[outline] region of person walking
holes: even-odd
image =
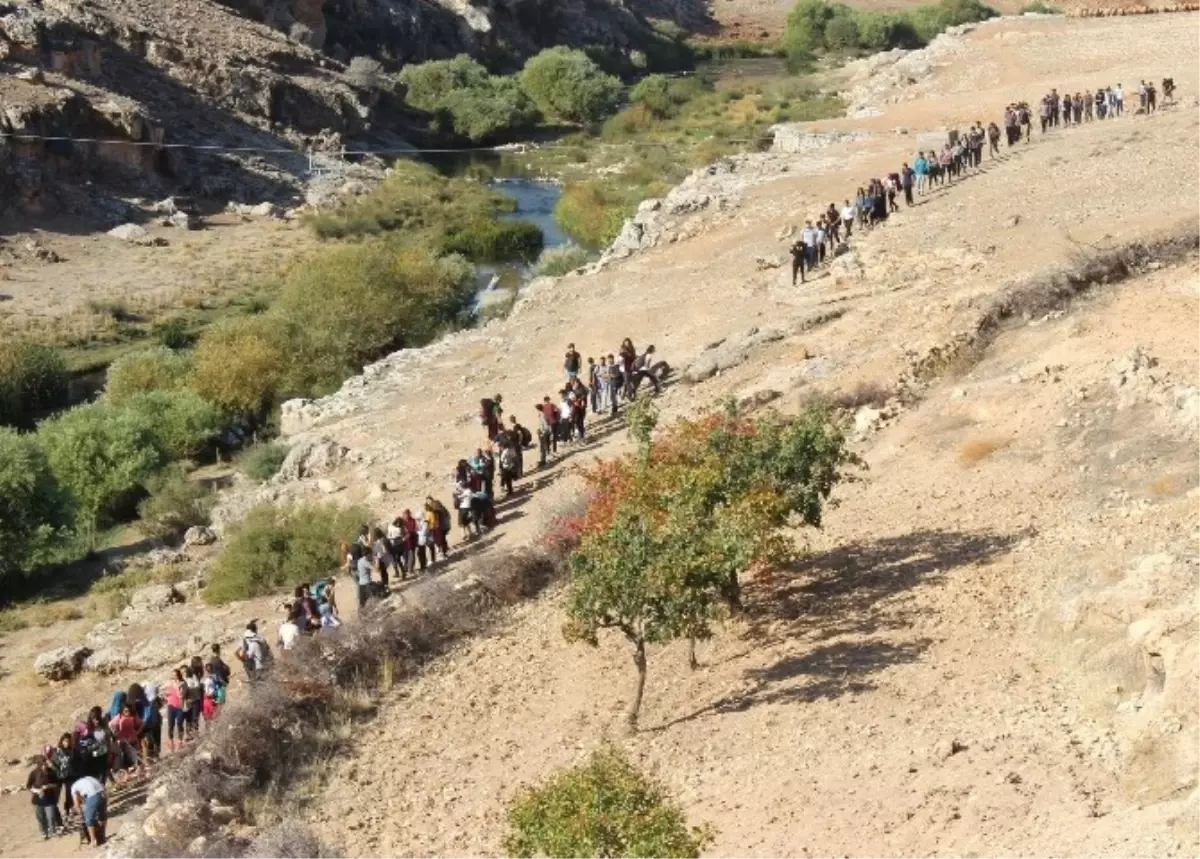
[[[616,418],[618,414],[618,398],[624,384],[624,376],[621,368],[611,353],[608,356],[608,370],[609,374],[608,387],[610,406],[610,418]]]
[[[83,828],[81,832],[81,844],[94,844],[102,847],[105,842],[105,831],[107,819],[107,797],[104,785],[97,779],[91,776],[83,776],[75,781],[70,787],[75,805],[82,809]]]
[[[26,788],[31,793],[31,801],[43,840],[47,840],[63,832],[63,823],[58,808],[60,786],[51,768],[49,759],[54,753],[54,747],[48,747],[27,777]]]
[[[570,343],[567,348],[564,361],[563,367],[569,382],[578,377],[581,367],[581,358],[575,347],[575,343]]]
[[[907,162],[903,162],[900,178],[906,204],[909,208],[914,205],[913,194],[915,171],[909,166]]]
[[[801,283],[805,283],[805,271],[806,249],[802,239],[798,238],[791,244],[790,251],[792,257],[791,280],[793,288],[796,284],[798,275]]]

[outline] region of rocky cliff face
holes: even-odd
[[[108,0],[18,0],[0,6],[0,131],[12,136],[0,139],[0,209],[42,212],[63,206],[63,183],[86,178],[116,192],[144,195],[181,192],[203,197],[256,200],[292,196],[307,176],[307,151],[336,150],[349,140],[394,149],[422,142],[422,119],[405,106],[391,74],[401,65],[465,52],[517,62],[549,43],[593,44],[628,51],[649,27],[620,0],[237,0]],[[84,142],[81,138],[123,142],[118,144]]]

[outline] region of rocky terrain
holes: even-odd
[[[623,336],[655,346],[679,373],[660,401],[667,420],[731,398],[793,411],[813,393],[847,397],[856,449],[870,465],[862,480],[844,487],[804,559],[749,587],[749,612],[703,647],[697,672],[674,647],[653,651],[642,733],[621,731],[629,656],[612,640],[591,651],[561,638],[562,611],[553,593],[512,611],[503,627],[463,645],[393,694],[295,807],[346,855],[478,855],[498,852],[504,802],[522,785],[576,760],[609,736],[667,784],[693,819],[716,827],[712,855],[1195,855],[1200,848],[1197,815],[1197,650],[1198,394],[1197,127],[1194,14],[1086,20],[1005,20],[953,36],[922,55],[850,71],[862,87],[861,116],[779,131],[777,150],[706,168],[637,216],[605,259],[587,272],[532,283],[509,318],[383,359],[325,399],[288,404],[283,427],[294,454],[273,482],[228,491],[215,531],[253,504],[308,499],[363,501],[388,516],[431,493],[444,497],[450,465],[478,445],[477,401],[498,391],[522,421],[559,379],[562,349],[573,340],[585,355],[613,349]],[[190,583],[217,544],[192,547],[177,589],[147,590],[122,624],[83,619],[7,635],[0,662],[4,758],[19,761],[71,713],[106,696],[110,687],[162,671],[175,649],[234,634],[248,616],[272,617],[270,599],[217,612],[197,606]],[[791,288],[785,252],[795,226],[957,124],[995,116],[1014,97],[1168,76],[1180,82],[1180,104],[1158,115],[1065,129],[985,161],[984,170],[901,211],[801,288]],[[600,424],[592,442],[534,479],[476,555],[480,562],[533,540],[576,491],[572,466],[626,449],[623,429]],[[38,679],[37,654],[80,645],[111,654],[113,673],[100,675],[96,652],[81,657],[74,681]],[[38,855],[22,797],[8,797],[6,855]],[[142,668],[150,635],[165,663]],[[898,61],[920,73],[895,76]]]

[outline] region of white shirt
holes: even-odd
[[[403,532],[394,522],[388,525],[386,533],[388,540],[395,540],[402,536]]]
[[[825,243],[826,239],[826,233],[824,229],[816,229],[816,244],[820,245]]]
[[[844,221],[853,221],[856,214],[856,207],[852,204],[842,208],[841,212],[841,216]]]
[[[426,546],[429,534],[429,525],[423,518],[417,520],[417,526],[416,533],[418,546]]]
[[[98,780],[91,776],[84,776],[73,783],[71,789],[72,795],[78,795],[85,799],[85,800],[95,795],[105,793],[104,787]]]
[[[1123,89],[1118,85],[1114,91],[1114,97],[1118,102],[1123,101]]]
[[[815,246],[816,242],[816,230],[810,227],[805,227],[801,233],[801,241],[807,246]]]
[[[293,622],[289,620],[281,624],[278,632],[279,640],[284,651],[293,649],[301,634],[299,627]]]
[[[564,399],[559,406],[559,412],[561,420],[569,420],[571,416],[571,406],[569,400]]]

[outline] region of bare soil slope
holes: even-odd
[[[758,155],[696,181],[709,204],[670,222],[658,245],[594,273],[535,284],[510,318],[380,362],[333,396],[293,411],[294,443],[329,437],[352,451],[336,470],[228,499],[227,514],[249,503],[305,499],[366,500],[385,516],[447,490],[445,472],[479,444],[478,399],[501,391],[510,410],[532,424],[534,403],[556,386],[567,341],[594,356],[629,336],[684,367],[712,343],[760,329],[742,362],[695,386],[673,385],[660,401],[667,419],[734,396],[770,398],[787,411],[810,393],[907,382],[915,396],[856,414],[856,444],[871,466],[861,482],[846,486],[804,561],[752,586],[750,612],[720,631],[694,674],[673,647],[653,654],[643,733],[627,738],[620,728],[630,670],[621,642],[605,640],[595,652],[562,643],[560,609],[552,596],[516,611],[504,633],[470,644],[392,697],[305,801],[304,815],[347,855],[474,855],[499,851],[503,802],[524,782],[539,779],[613,736],[669,784],[694,819],[716,825],[715,855],[854,854],[1186,855],[1200,851],[1196,814],[1197,265],[1194,256],[1156,249],[1158,236],[1196,233],[1197,129],[1194,15],[1088,21],[999,22],[960,38],[906,99],[908,85],[876,78],[868,98],[881,114],[818,125],[822,131],[859,131],[811,153]],[[1102,65],[1104,81],[1175,75],[1186,100],[1170,112],[1058,131],[987,161],[981,172],[900,212],[807,285],[793,290],[784,271],[781,232],[898,164],[951,123],[998,116],[1006,101],[1092,80]],[[945,352],[1011,289],[1045,286],[1049,275],[1101,250],[1146,242],[1133,276],[1058,308],[1014,317],[985,351]],[[576,487],[563,477],[575,464],[624,449],[622,428],[599,423],[592,443],[525,483],[533,491],[501,506],[501,527],[474,552],[530,541]],[[29,642],[22,633],[6,638],[1,686],[37,706],[28,676]],[[0,840],[32,853],[24,797],[4,798],[12,823]]]

